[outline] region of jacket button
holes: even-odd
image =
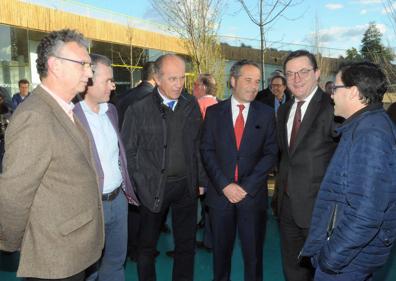
[[[162,174],[166,172],[164,171],[167,169],[161,169],[161,172]]]
[[[167,144],[166,144],[162,147],[166,149],[167,148]]]

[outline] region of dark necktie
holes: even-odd
[[[166,103],[168,104],[167,105],[170,109],[171,110],[173,111],[174,103],[175,105],[176,101],[170,101]]]
[[[298,102],[297,103],[297,107],[294,118],[293,123],[293,125],[290,138],[289,147],[289,151],[293,151],[292,150],[294,147],[297,136],[301,123],[302,119],[301,112],[301,107],[304,103],[306,101],[300,101]]]
[[[243,113],[242,113],[245,107],[242,103],[238,105],[239,109],[239,113],[238,115],[235,123],[234,130],[236,141],[237,150],[239,150],[240,145],[244,129],[244,120]],[[234,177],[236,183],[238,180],[238,164],[236,164],[235,172],[235,176]]]

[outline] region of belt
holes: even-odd
[[[112,191],[112,192],[104,194],[102,194],[102,201],[111,201],[115,199],[119,193],[120,192],[121,186],[119,186],[119,187]]]

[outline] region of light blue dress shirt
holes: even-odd
[[[93,112],[83,100],[81,104],[83,111],[86,117],[94,139],[95,145],[97,149],[104,176],[103,194],[110,193],[122,184],[122,176],[119,165],[119,151],[117,134],[109,118],[106,113],[108,109],[107,103],[99,104],[100,108],[98,113]]]

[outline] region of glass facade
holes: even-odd
[[[35,64],[37,56],[36,50],[40,40],[47,34],[42,32],[14,27],[0,24],[0,86],[6,89],[10,98],[14,94],[18,92],[18,81],[25,78],[31,82],[30,89],[31,90],[40,83]],[[114,71],[114,76],[117,87],[116,94],[121,94],[141,80],[141,69],[143,64],[149,60],[154,60],[164,53],[159,51],[144,49],[137,47],[92,40],[90,46],[89,53],[96,53],[104,55],[108,57],[112,60]]]

